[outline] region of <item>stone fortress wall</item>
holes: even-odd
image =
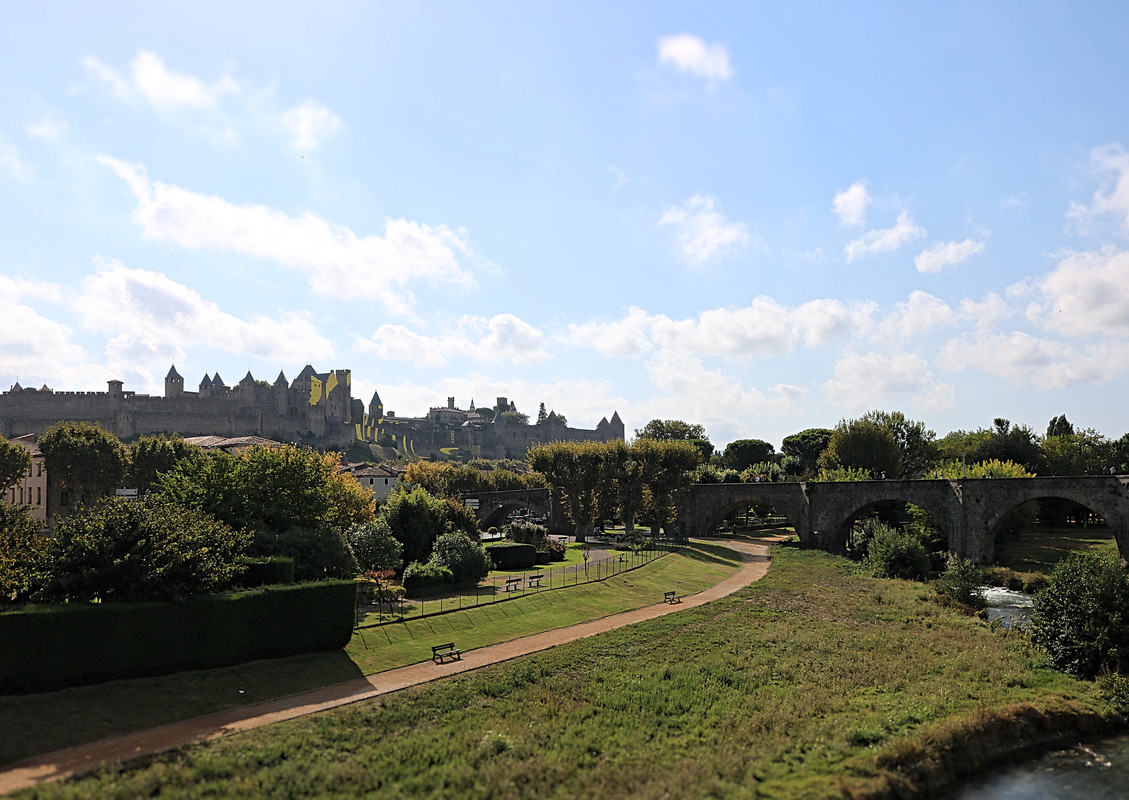
[[[499,413],[514,406],[502,397],[492,410],[458,409],[450,397],[446,407],[432,408],[426,416],[415,418],[398,417],[392,412],[385,413],[378,393],[374,393],[367,410],[362,401],[351,396],[351,370],[341,369],[320,373],[307,364],[292,382],[281,371],[273,383],[256,380],[249,372],[237,385],[228,388],[218,374],[202,378],[196,391],[185,391],[184,380],[173,366],[165,379],[164,397],[125,391],[122,381],[109,380],[107,392],[72,392],[22,388],[17,382],[9,392],[0,393],[0,433],[7,438],[44,432],[50,425],[63,420],[96,422],[126,441],[145,434],[217,435],[226,437],[255,436],[325,449],[345,450],[355,442],[394,446],[404,455],[431,458],[522,458],[531,444],[553,441],[605,441],[624,438],[624,426],[617,414],[602,420],[595,430],[568,428],[554,413],[538,425],[507,424]]]

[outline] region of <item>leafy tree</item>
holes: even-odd
[[[527,460],[532,469],[542,474],[547,484],[560,495],[567,515],[574,524],[576,541],[584,543],[587,534],[596,523],[601,502],[600,492],[614,491],[614,487],[603,480],[608,474],[607,465],[608,450],[603,444],[594,442],[555,442],[535,445],[528,450]]]
[[[644,457],[649,463],[646,468],[648,479],[645,488],[640,519],[651,526],[652,534],[657,535],[660,529],[668,526],[674,519],[673,495],[690,487],[693,472],[702,461],[702,454],[695,441],[667,441],[660,444]]]
[[[968,560],[955,554],[949,554],[945,569],[936,582],[936,589],[941,596],[959,605],[974,609],[981,609],[987,606],[983,588],[983,575],[980,567]]]
[[[773,462],[759,462],[751,465],[739,474],[739,481],[749,483],[760,481],[775,482],[781,480],[782,470],[781,466]]]
[[[1046,433],[1046,438],[1074,435],[1075,432],[1073,424],[1068,421],[1064,413],[1054,418],[1049,421]]]
[[[1023,425],[1013,425],[1006,418],[996,418],[993,423],[993,428],[976,454],[976,461],[985,461],[993,459],[1021,464],[1031,472],[1036,473],[1042,468],[1042,455],[1036,435],[1030,427]]]
[[[1073,475],[1092,475],[1099,474],[1110,465],[1113,448],[1107,439],[1094,429],[1084,429],[1078,432],[1049,435],[1041,442],[1042,458],[1045,470],[1043,474],[1060,476]]]
[[[57,479],[63,487],[76,493],[80,502],[97,500],[122,483],[128,461],[128,453],[118,438],[100,426],[85,422],[58,422],[37,439],[37,445],[43,454],[46,470]]]
[[[808,475],[815,473],[819,467],[819,458],[828,446],[833,430],[824,428],[811,428],[784,438],[781,449],[785,456],[797,459],[799,463],[798,469],[791,466],[787,466],[788,472]]]
[[[648,439],[660,441],[693,441],[701,452],[703,459],[709,458],[714,449],[707,436],[703,426],[695,423],[689,423],[679,420],[669,420],[653,419],[641,429],[635,429],[635,439]]]
[[[46,550],[50,539],[39,534],[39,525],[28,512],[27,507],[0,502],[0,604],[7,602],[22,602],[28,600],[33,592],[41,585],[45,568]]]
[[[492,566],[490,557],[482,546],[460,532],[452,531],[440,535],[436,540],[430,562],[441,567],[445,567],[451,571],[454,581],[460,583],[476,583],[488,574]]]
[[[29,450],[21,445],[11,443],[0,435],[0,496],[29,473],[32,464]]]
[[[380,507],[378,518],[386,522],[392,534],[403,546],[403,557],[406,562],[427,562],[436,539],[444,530],[443,514],[436,499],[421,487],[411,489],[399,488],[390,493]]]
[[[889,428],[871,419],[861,418],[856,420],[841,421],[832,433],[828,446],[819,459],[820,466],[825,470],[832,470],[839,467],[855,470],[869,470],[874,478],[884,471],[890,477],[900,474],[901,460],[901,449]]]
[[[520,425],[529,425],[529,415],[523,412],[512,410],[502,411],[500,415],[505,424]]]
[[[896,473],[890,472],[890,477],[919,477],[930,467],[937,455],[934,432],[926,428],[923,422],[907,419],[902,412],[888,412],[873,410],[864,415],[861,419],[872,421],[889,430],[900,451],[900,470]]]
[[[460,532],[476,543],[479,539],[478,518],[473,510],[459,499],[455,498],[440,498],[437,504],[442,532],[453,531]]]
[[[372,521],[353,525],[345,533],[345,540],[358,564],[359,569],[363,572],[399,571],[403,565],[402,553],[404,547],[393,535],[387,521],[383,517]]]
[[[1009,478],[1036,477],[1023,466],[1009,461],[989,460],[984,462],[970,463],[962,463],[958,461],[949,461],[936,464],[933,470],[926,474],[925,478],[937,478],[949,480],[959,480],[963,478]]]
[[[356,575],[359,567],[345,540],[341,528],[323,522],[310,527],[294,525],[277,532],[258,532],[251,549],[255,556],[284,556],[294,561],[294,578],[299,581],[310,581],[336,578],[347,579]]]
[[[57,523],[47,553],[47,575],[37,599],[54,601],[169,600],[218,591],[228,586],[242,569],[237,560],[250,543],[250,535],[236,530],[204,513],[153,496],[134,501],[111,497]]]
[[[1129,576],[1117,555],[1091,551],[1077,551],[1064,558],[1049,575],[1047,586],[1035,595],[1029,629],[1032,639],[1046,650],[1055,668],[1085,678],[1092,678],[1103,669],[1118,670],[1129,664]]]
[[[987,441],[992,434],[983,428],[976,431],[969,431],[959,430],[950,432],[936,442],[937,448],[937,460],[945,462],[958,462],[973,463],[979,460],[979,454],[983,452]]]
[[[148,491],[161,475],[171,470],[181,461],[191,458],[199,458],[202,452],[198,447],[187,442],[180,436],[147,435],[141,437],[129,447],[129,463],[126,473],[126,482],[141,493]]]
[[[734,441],[727,445],[722,455],[722,462],[725,467],[739,472],[746,469],[754,464],[771,461],[775,454],[774,445],[759,439],[743,439]]]
[[[918,537],[911,530],[893,527],[881,522],[876,522],[867,549],[867,559],[875,574],[881,577],[915,580],[922,580],[927,576],[929,568],[929,559],[927,551]]]

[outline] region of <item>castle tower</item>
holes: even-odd
[[[177,371],[174,364],[166,375],[164,385],[165,387],[164,396],[168,398],[181,396],[184,392],[184,379]]]

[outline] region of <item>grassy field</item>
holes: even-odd
[[[454,639],[466,650],[655,603],[670,588],[687,595],[712,585],[737,570],[739,563],[734,552],[718,545],[695,544],[638,569],[602,582],[528,595],[508,602],[356,632],[345,651],[254,662],[230,668],[189,672],[149,679],[128,680],[35,695],[0,697],[0,764],[117,734],[274,698],[430,659],[432,643]]]
[[[1108,725],[1094,686],[1048,670],[1026,640],[935,604],[921,584],[873,579],[843,558],[779,545],[768,576],[730,598],[388,697],[261,729],[76,781],[42,787],[26,797],[138,797],[157,792],[169,797],[321,797],[442,798],[737,797],[804,798],[876,796],[916,790],[932,797],[945,776],[984,764],[993,754],[1058,731],[1084,732]]]
[[[1073,551],[1091,549],[1104,550],[1114,554],[1118,552],[1116,541],[1111,530],[1107,528],[1056,527],[1052,528],[1040,526],[997,540],[995,564],[988,566],[985,572],[986,580],[990,583],[1015,589],[1035,590],[1045,584],[1046,577],[1058,562]]]

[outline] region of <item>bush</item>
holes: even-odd
[[[449,569],[456,583],[476,583],[488,574],[492,566],[490,557],[482,546],[473,541],[461,532],[449,532],[438,537],[430,562]]]
[[[295,576],[298,581],[352,578],[358,571],[357,563],[348,547],[340,530],[328,525],[321,525],[313,528],[291,527],[276,534],[262,531],[256,536],[252,550],[258,555],[281,556],[292,558],[295,565]]]
[[[486,546],[486,551],[489,555],[496,569],[504,570],[513,569],[523,569],[533,567],[536,562],[536,547],[531,544],[504,542]]]
[[[423,563],[416,561],[410,563],[404,570],[402,584],[408,596],[416,596],[423,590],[453,583],[454,577],[450,569],[431,561]]]
[[[390,527],[385,519],[381,518],[375,521],[363,523],[350,527],[345,533],[345,540],[354,556],[361,571],[381,571],[388,570],[399,571],[403,565],[402,553],[404,547],[392,534]]]
[[[894,528],[878,521],[873,525],[871,538],[867,548],[867,559],[875,575],[881,577],[920,580],[925,578],[929,569],[929,558],[925,548],[915,534],[909,530]]]
[[[944,598],[968,608],[979,609],[986,607],[986,601],[982,587],[983,578],[980,568],[970,561],[955,554],[950,554],[944,571],[936,583],[937,592]]]
[[[47,575],[36,599],[52,601],[168,600],[215,592],[231,585],[241,570],[238,560],[248,545],[250,535],[236,531],[206,514],[152,497],[133,501],[110,497],[97,505],[58,522],[47,552]]]
[[[1055,567],[1048,579],[1048,585],[1035,595],[1029,628],[1032,639],[1046,650],[1054,668],[1085,678],[1094,678],[1102,669],[1117,670],[1129,663],[1129,578],[1117,555],[1084,551],[1072,553]]]
[[[239,585],[246,588],[252,588],[261,586],[293,584],[295,571],[293,558],[279,557],[244,557],[239,559],[239,563],[246,568],[238,580]]]
[[[504,536],[515,543],[532,544],[539,550],[548,548],[548,532],[546,526],[523,521],[515,521],[504,527]]]
[[[38,524],[27,512],[27,507],[15,506],[0,502],[0,603],[26,601],[42,583],[46,567],[45,560],[49,539],[38,534]]]

